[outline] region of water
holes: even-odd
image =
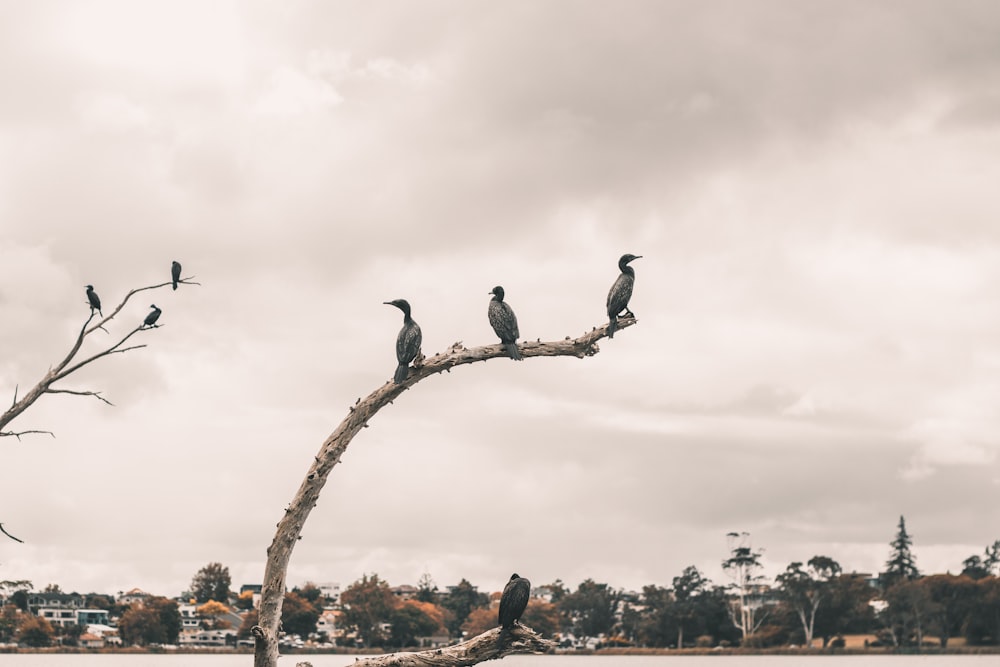
[[[500,667],[796,667],[804,663],[809,667],[956,667],[1000,667],[1000,655],[876,655],[838,656],[765,655],[747,656],[718,655],[696,656],[599,656],[582,655],[532,656],[510,656],[499,662],[486,663]],[[222,654],[218,655],[196,654],[173,655],[154,654],[0,654],[0,667],[252,667],[253,655]],[[356,660],[354,655],[287,655],[280,660],[281,667],[295,667],[297,662],[308,661],[315,667],[348,667]]]

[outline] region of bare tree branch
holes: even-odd
[[[328,477],[353,438],[379,410],[389,404],[407,389],[423,379],[461,365],[497,358],[508,358],[503,343],[467,349],[459,341],[447,351],[428,358],[418,357],[407,378],[400,384],[388,382],[349,408],[349,413],[322,445],[298,491],[279,522],[275,536],[268,550],[259,613],[259,633],[255,633],[255,667],[277,667],[279,627],[288,563],[308,515],[316,504]],[[607,324],[577,338],[567,337],[560,341],[519,343],[519,350],[524,358],[550,356],[574,356],[582,359],[599,353],[597,342],[607,336]],[[618,319],[616,332],[636,324],[636,318]]]
[[[0,437],[16,437],[19,441],[22,435],[35,434],[50,434],[53,438],[55,437],[53,432],[45,430],[28,430],[24,431],[15,432],[11,431],[0,431]]]
[[[93,396],[106,403],[113,405],[96,392],[54,389],[52,385],[89,364],[111,354],[123,353],[147,346],[143,344],[124,346],[126,342],[139,331],[145,331],[160,327],[145,327],[142,323],[113,345],[81,361],[73,363],[86,338],[99,329],[108,332],[105,326],[115,318],[134,295],[140,292],[158,289],[172,285],[172,280],[130,290],[109,315],[102,318],[95,324],[91,324],[95,317],[95,311],[91,309],[79,332],[65,357],[45,374],[38,383],[18,400],[18,387],[15,388],[14,399],[9,409],[0,416],[0,437],[19,437],[26,434],[37,433],[52,433],[44,430],[2,431],[3,427],[16,418],[44,394],[49,393],[64,393],[87,396]],[[177,282],[190,285],[201,285],[194,281],[193,276]]]
[[[4,535],[17,542],[22,543],[24,541],[12,535],[4,528],[2,523],[0,523],[0,530]]]
[[[466,667],[488,660],[499,659],[512,654],[543,654],[552,651],[556,646],[555,642],[543,638],[529,627],[516,623],[510,634],[512,641],[506,642],[502,648],[497,645],[501,628],[495,628],[459,644],[441,648],[417,652],[402,652],[360,659],[350,664],[356,667]]]
[[[110,406],[114,407],[112,403],[100,395],[100,392],[90,391],[60,390],[62,389],[47,389],[45,393],[56,394],[60,393],[84,396],[92,396],[105,403]]]
[[[2,533],[8,537],[16,542],[21,542],[19,543],[24,544],[24,540],[19,539],[8,533],[6,528],[4,528],[2,523],[0,523],[0,533]]]

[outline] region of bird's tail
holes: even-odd
[[[178,282],[175,280],[173,281],[172,282],[172,288],[173,290],[177,290],[178,286]]]
[[[510,634],[513,626],[502,626],[500,632],[498,636],[497,645],[497,649],[499,650],[503,649],[504,645],[509,641]]]
[[[394,383],[399,384],[403,382],[407,378],[408,372],[408,364],[401,364],[397,366],[394,376]]]
[[[609,325],[607,331],[608,338],[613,338],[614,333],[617,328],[617,315],[611,315]]]
[[[511,342],[509,343],[505,343],[505,347],[509,357],[514,360],[522,360],[523,358],[518,349],[516,342]]]

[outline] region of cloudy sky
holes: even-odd
[[[424,353],[495,342],[485,315],[491,287],[503,284],[526,338],[560,339],[600,325],[619,254],[640,254],[632,308],[640,320],[588,359],[496,360],[428,379],[376,416],[335,468],[290,563],[289,582],[351,582],[370,572],[402,585],[429,573],[441,587],[465,579],[497,591],[513,570],[541,584],[560,578],[573,587],[587,576],[625,589],[669,582],[690,564],[720,584],[728,531],[749,531],[771,577],[791,562],[828,554],[849,570],[878,572],[903,514],[921,570],[944,573],[1000,536],[1000,41],[1000,10],[994,2],[694,2],[120,2],[0,2],[0,395],[4,407],[60,359],[88,314],[83,285],[92,283],[107,306],[132,288],[164,281],[175,258],[201,285],[137,296],[85,353],[130,330],[156,302],[164,327],[141,335],[148,347],[107,359],[68,379],[63,388],[102,391],[114,408],[87,397],[45,396],[7,428],[56,433],[0,440],[0,522],[26,543],[0,541],[0,577],[84,592],[140,589],[175,596],[208,561],[228,565],[236,585],[259,582],[274,528],[321,444],[355,402],[391,377],[400,313],[381,302],[407,297],[424,332]]]

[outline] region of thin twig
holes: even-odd
[[[27,430],[16,432],[6,431],[0,432],[0,437],[15,437],[19,440],[22,435],[35,434],[49,434],[54,438],[55,436],[53,432],[45,430]]]
[[[1,532],[8,537],[13,540],[20,543],[24,543],[23,540],[16,537],[11,534],[4,528],[2,523],[0,523],[0,532]]]
[[[100,395],[100,392],[90,391],[82,391],[59,389],[46,389],[44,393],[57,394],[62,393],[83,396],[92,396],[105,403],[110,406],[115,407],[112,403]]]

